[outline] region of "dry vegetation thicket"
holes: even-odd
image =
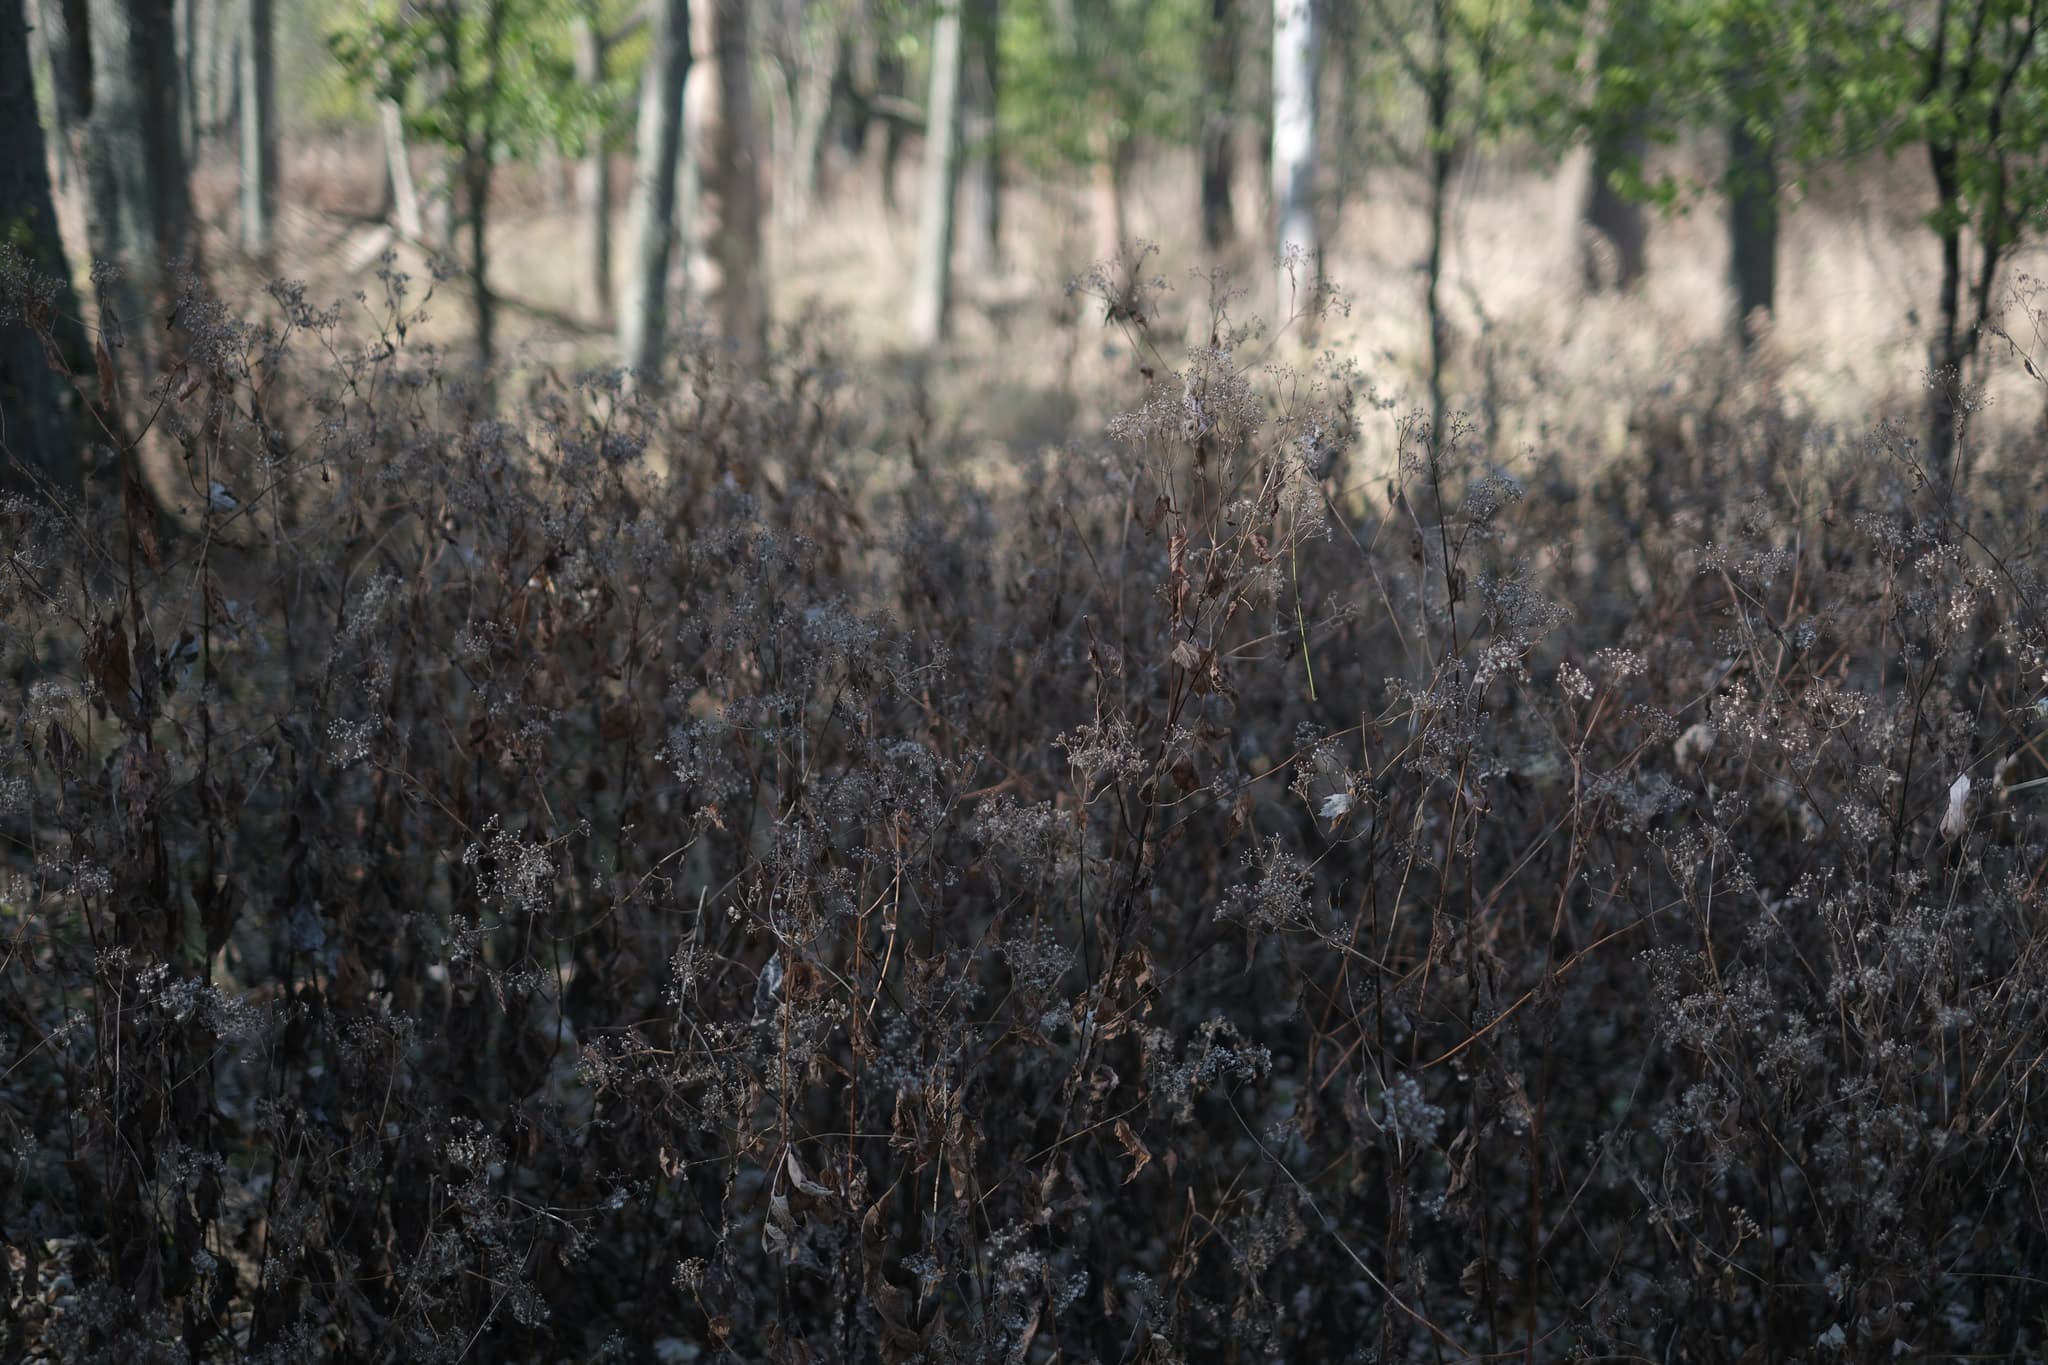
[[[1504,471],[1453,430],[1402,420],[1398,477],[1356,488],[1359,430],[1397,416],[1333,360],[1287,371],[1216,295],[1208,343],[1171,358],[1143,346],[1131,412],[990,494],[913,444],[914,477],[885,490],[851,433],[869,414],[818,333],[791,338],[758,376],[691,341],[654,391],[609,374],[533,379],[502,421],[465,376],[405,337],[418,303],[387,266],[382,335],[363,345],[288,285],[254,324],[192,297],[175,314],[185,361],[139,410],[97,416],[170,448],[190,485],[182,524],[158,518],[111,441],[86,502],[6,501],[0,700],[0,1352],[74,1360],[1051,1360],[1856,1359],[2042,1351],[2048,958],[2039,460],[1987,453],[1954,490],[1897,431],[1833,435],[1747,390],[1692,412],[1642,405],[1637,455],[1596,475],[1541,452]],[[1141,343],[1158,284],[1106,280],[1109,311]]]

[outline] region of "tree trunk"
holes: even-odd
[[[199,151],[197,73],[201,60],[197,47],[199,0],[171,0],[177,71],[175,101],[179,135],[187,164],[196,164]]]
[[[939,345],[946,333],[954,226],[954,205],[957,174],[957,136],[960,120],[960,93],[963,59],[961,0],[942,0],[933,24],[930,91],[927,107],[921,214],[920,249],[913,282],[909,329],[911,345],[925,351]]]
[[[1450,327],[1441,301],[1453,160],[1450,123],[1454,90],[1446,0],[1438,0],[1433,9],[1433,61],[1426,97],[1430,136],[1430,233],[1426,272],[1426,318],[1429,328],[1429,387],[1431,407],[1431,448],[1440,453],[1446,434],[1446,375]]]
[[[852,16],[844,36],[835,79],[839,108],[835,114],[836,130],[849,163],[864,166],[879,122],[871,106],[878,89],[880,52],[877,28],[876,0],[855,0]]]
[[[1966,405],[1963,400],[1964,368],[1974,354],[1978,338],[1975,326],[1966,330],[1962,324],[1963,262],[1961,230],[1951,225],[1941,232],[1942,270],[1937,306],[1937,330],[1929,345],[1928,475],[1944,489],[1952,489],[1959,480]],[[1954,148],[1932,142],[1928,146],[1930,168],[1935,179],[1939,208],[1950,224],[1961,221],[1959,159]]]
[[[242,250],[254,260],[267,263],[272,254],[278,166],[277,132],[275,118],[275,81],[273,0],[244,0],[244,21],[241,47],[240,188]]]
[[[999,267],[1001,256],[1002,192],[1001,144],[999,134],[1000,61],[999,56],[999,0],[973,0],[965,18],[966,62],[963,89],[967,196],[967,245],[972,266],[978,273],[992,273]]]
[[[695,254],[692,263],[692,289],[746,365],[757,363],[766,347],[766,306],[762,264],[761,206],[757,122],[752,93],[750,0],[700,0],[693,13],[693,49],[700,55],[688,75],[685,100],[689,154],[699,173]]]
[[[1582,251],[1582,279],[1588,292],[1629,291],[1639,283],[1646,270],[1647,218],[1642,205],[1622,194],[1616,186],[1616,176],[1633,167],[1639,167],[1648,149],[1647,135],[1638,127],[1596,138],[1582,217],[1589,231]]]
[[[577,170],[577,196],[586,241],[585,272],[582,290],[584,314],[600,321],[608,315],[614,294],[611,248],[611,187],[608,128],[601,126],[589,131],[589,140]],[[598,26],[598,11],[594,0],[587,0],[582,11],[572,23],[578,83],[595,98],[607,78],[605,42]]]
[[[1738,119],[1730,128],[1728,197],[1732,281],[1735,298],[1734,330],[1743,353],[1751,351],[1775,307],[1778,216],[1775,150],[1768,136],[1758,137],[1746,122]]]
[[[1222,250],[1235,240],[1236,230],[1232,197],[1235,166],[1235,87],[1241,36],[1237,0],[1211,0],[1211,24],[1204,53],[1209,86],[1201,130],[1201,219],[1204,245],[1211,251]]]
[[[386,172],[391,198],[393,223],[401,237],[416,243],[425,239],[425,228],[422,218],[419,194],[412,172],[401,107],[395,100],[381,100],[378,107],[386,160]]]
[[[110,351],[126,343],[128,358],[115,357],[116,372],[142,389],[154,380],[163,350],[161,327],[177,288],[173,265],[181,261],[198,268],[187,168],[179,124],[177,46],[171,6],[164,0],[88,0],[90,85],[81,146],[87,179],[87,240],[95,259],[119,264],[121,274],[103,278],[98,301]]]
[[[1334,177],[1319,208],[1323,228],[1338,232],[1355,193],[1363,182],[1369,158],[1360,95],[1370,89],[1373,78],[1367,68],[1375,56],[1367,50],[1361,14],[1355,6],[1326,4],[1321,12],[1327,19],[1319,38],[1318,51],[1338,69],[1324,88],[1333,93],[1332,107],[1322,112],[1326,133],[1324,154],[1334,166],[1342,168],[1342,173]]]
[[[206,63],[201,76],[199,97],[202,138],[222,139],[231,128],[239,129],[239,109],[236,92],[238,84],[242,40],[226,10],[230,0],[207,0],[201,41]]]
[[[12,263],[0,265],[0,308],[13,315],[0,324],[0,467],[0,489],[17,488],[43,481],[61,490],[75,489],[80,478],[76,453],[81,444],[77,408],[68,385],[51,367],[52,356],[61,364],[81,363],[86,353],[62,249],[37,114],[24,0],[0,0],[0,126],[13,130],[12,154],[0,160],[0,224],[15,229],[0,244],[14,246],[33,275],[55,287],[51,293],[14,297]]]
[[[222,9],[227,0],[177,0],[179,7],[181,125],[189,163],[197,165],[231,133],[225,121],[223,79],[231,86],[239,77],[237,66],[244,41],[224,31]]]
[[[1312,0],[1273,0],[1272,129],[1272,198],[1276,221],[1276,252],[1279,262],[1276,283],[1276,306],[1283,316],[1306,307],[1314,285],[1319,249],[1315,222],[1314,179],[1316,153],[1315,40]]]
[[[881,119],[882,133],[879,155],[878,179],[884,210],[893,215],[897,210],[897,175],[905,133],[902,121],[892,116]],[[905,63],[892,52],[882,52],[876,58],[874,93],[899,98],[904,95],[906,79]]]
[[[788,172],[785,177],[786,219],[799,223],[807,220],[821,197],[826,130],[832,111],[832,72],[808,53],[792,84],[791,101],[794,127]]]
[[[86,114],[82,100],[90,88],[89,45],[73,42],[71,34],[85,35],[89,29],[81,0],[35,0],[35,6],[24,15],[50,78],[55,124],[47,136],[59,176],[54,189],[58,195],[74,193],[79,179],[77,144]]]
[[[621,362],[648,383],[658,374],[665,336],[668,274],[675,236],[678,163],[682,153],[683,94],[690,65],[690,7],[686,0],[661,0],[655,7],[651,44],[642,77],[636,139],[635,175],[629,212],[630,252],[625,287],[618,307]]]
[[[1120,268],[1128,236],[1125,188],[1132,147],[1131,140],[1104,126],[1098,128],[1093,137],[1093,155],[1090,174],[1095,259],[1116,269]]]
[[[484,72],[477,125],[467,131],[463,171],[469,220],[469,272],[478,363],[487,380],[496,356],[495,325],[495,299],[488,281],[488,215],[495,168],[495,111],[502,75],[502,52],[509,0],[485,0],[482,56]]]

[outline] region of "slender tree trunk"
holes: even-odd
[[[468,208],[469,264],[475,339],[480,370],[485,375],[488,392],[488,376],[496,357],[495,300],[488,281],[488,223],[490,199],[495,169],[495,110],[502,73],[502,52],[509,0],[485,0],[482,57],[484,72],[476,125],[466,131],[462,171]]]
[[[852,164],[865,166],[879,123],[871,104],[879,88],[879,39],[877,31],[876,0],[855,0],[853,15],[842,42],[841,69],[841,105],[838,130],[846,156]]]
[[[829,145],[849,161],[858,161],[862,128],[855,86],[854,72],[857,37],[851,26],[860,21],[857,9],[854,18],[837,33],[829,91],[830,107],[828,111],[825,137]]]
[[[920,248],[912,290],[909,330],[912,346],[929,351],[945,338],[951,271],[963,54],[961,0],[941,0],[932,31],[931,67],[922,191]]]
[[[49,290],[16,297],[0,282],[0,306],[15,316],[0,325],[0,490],[43,481],[61,490],[75,489],[79,480],[80,429],[75,401],[65,381],[51,366],[81,364],[87,350],[74,319],[77,309],[59,235],[36,108],[25,6],[22,0],[0,0],[0,126],[12,130],[12,154],[0,158],[0,224],[15,228],[12,241],[0,236],[1,249],[13,248]],[[11,281],[12,271],[0,267],[0,281]]]
[[[878,178],[884,209],[893,215],[898,207],[896,182],[905,132],[902,121],[894,117],[883,117]],[[885,51],[877,56],[874,92],[884,96],[902,97],[905,91],[906,73],[903,59]]]
[[[1589,293],[1612,289],[1625,292],[1634,288],[1646,272],[1647,218],[1643,206],[1623,194],[1616,186],[1616,177],[1632,166],[1639,166],[1648,149],[1647,135],[1638,127],[1596,138],[1582,217],[1589,231],[1582,255],[1582,279]]]
[[[784,178],[784,194],[789,222],[799,223],[807,220],[821,198],[826,130],[831,116],[833,95],[832,74],[813,53],[806,53],[792,81],[791,98],[793,129],[789,168]]]
[[[277,130],[275,120],[275,71],[273,29],[273,0],[244,0],[244,19],[241,47],[240,197],[242,250],[253,259],[267,263],[272,255],[278,167]]]
[[[1210,25],[1204,54],[1209,86],[1201,127],[1201,219],[1204,245],[1213,252],[1223,249],[1236,239],[1233,194],[1235,163],[1235,90],[1241,38],[1238,0],[1211,0]]]
[[[1097,260],[1115,267],[1121,263],[1128,238],[1126,188],[1132,149],[1131,141],[1105,126],[1097,129],[1094,135],[1090,180],[1094,234],[1094,254]]]
[[[586,242],[585,271],[582,291],[585,314],[599,320],[607,317],[614,295],[611,243],[611,184],[608,128],[593,129],[577,170],[577,194]],[[607,79],[605,43],[598,24],[599,15],[594,0],[588,0],[573,22],[576,73],[579,84],[595,95]]]
[[[409,241],[418,242],[425,239],[419,194],[412,172],[401,106],[394,100],[381,100],[378,105],[386,162],[386,173],[391,196],[393,224],[401,236]]]
[[[86,114],[80,100],[91,84],[89,67],[79,70],[78,63],[87,53],[74,50],[69,35],[87,33],[81,0],[37,0],[24,16],[32,30],[31,36],[49,74],[55,122],[47,137],[57,171],[56,194],[60,196],[74,191],[78,178],[76,141]],[[67,3],[80,11],[77,19],[67,18]]]
[[[1318,49],[1336,68],[1335,77],[1325,85],[1335,96],[1323,122],[1327,131],[1325,156],[1343,172],[1333,177],[1320,208],[1320,219],[1325,231],[1337,231],[1364,176],[1369,159],[1359,98],[1371,79],[1364,69],[1368,57],[1361,14],[1356,6],[1325,3],[1321,12],[1328,19],[1320,36]]]
[[[181,261],[198,268],[187,164],[180,136],[176,34],[169,5],[161,0],[88,0],[90,85],[82,147],[87,174],[87,238],[94,257],[121,265],[121,275],[107,278],[99,291],[103,326],[113,325],[110,350],[125,339],[129,358],[116,358],[117,370],[145,385],[154,378],[164,343],[161,330],[177,285],[171,266]]]
[[[1962,320],[1963,288],[1963,258],[1961,230],[1951,227],[1940,233],[1942,268],[1937,305],[1937,329],[1929,348],[1929,390],[1927,472],[1946,490],[1959,482],[1963,432],[1965,368],[1974,354],[1978,338],[1975,326],[1965,330]],[[1940,206],[1952,222],[1960,219],[1960,179],[1957,154],[1951,146],[1929,143],[1928,154]]]
[[[677,174],[682,152],[683,94],[690,65],[690,7],[686,0],[657,0],[648,59],[642,76],[636,139],[635,176],[629,213],[631,255],[619,308],[619,341],[622,363],[648,382],[658,374],[665,336],[667,287],[677,214]]]
[[[750,0],[700,0],[693,13],[694,49],[700,55],[689,73],[685,99],[689,155],[698,168],[697,247],[693,261],[693,288],[745,364],[756,364],[765,351],[767,319],[762,251],[759,140],[752,91]]]
[[[1307,307],[1318,270],[1319,246],[1315,221],[1314,178],[1316,156],[1315,37],[1312,0],[1273,0],[1272,83],[1272,199],[1276,222],[1276,254],[1279,262],[1276,283],[1277,309],[1284,315]]]
[[[239,105],[236,92],[238,86],[242,44],[239,27],[226,11],[232,0],[207,0],[201,39],[205,61],[200,93],[202,140],[224,138],[230,129],[239,129]]]
[[[794,151],[796,136],[794,107],[797,78],[786,59],[778,58],[773,78],[763,83],[767,118],[764,144],[765,166],[774,183],[768,197],[771,210],[785,227],[793,225],[794,197],[789,190],[795,178]]]
[[[1745,121],[1738,119],[1730,127],[1728,201],[1732,277],[1735,299],[1734,326],[1739,345],[1746,354],[1752,349],[1774,310],[1777,263],[1777,179],[1775,151],[1768,137],[1758,137]]]
[[[1426,318],[1429,328],[1429,380],[1432,448],[1440,451],[1446,434],[1445,421],[1447,409],[1445,377],[1450,336],[1441,295],[1444,270],[1453,155],[1449,123],[1453,91],[1447,8],[1448,0],[1438,0],[1433,9],[1433,64],[1427,91],[1427,106],[1430,134],[1430,234],[1426,273]]]
[[[1001,256],[1003,178],[999,132],[1000,75],[999,41],[999,0],[973,0],[965,16],[966,65],[964,79],[965,143],[967,198],[967,245],[972,266],[977,272],[990,273],[998,268]]]
[[[231,130],[222,118],[223,76],[230,85],[239,78],[238,66],[241,43],[224,29],[222,9],[227,0],[183,0],[180,34],[185,46],[181,60],[182,70],[181,88],[188,159],[195,166],[239,130]],[[223,53],[233,56],[235,60],[223,63]]]
[[[188,166],[196,163],[199,155],[198,122],[197,72],[201,59],[198,49],[198,11],[201,0],[171,0],[174,16],[175,48],[177,56],[176,106],[179,135]]]

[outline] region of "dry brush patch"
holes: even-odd
[[[2030,490],[2000,466],[1961,494],[1927,484],[1896,433],[1835,437],[1782,408],[1643,409],[1641,454],[1583,485],[1558,461],[1489,465],[1464,429],[1398,421],[1393,479],[1350,485],[1361,428],[1393,419],[1353,370],[1274,368],[1219,296],[1203,344],[1169,357],[1148,342],[1149,285],[1113,296],[1143,401],[1002,488],[952,474],[940,449],[885,485],[852,437],[873,415],[815,336],[750,376],[698,343],[656,384],[542,376],[504,409],[402,332],[409,282],[390,275],[385,335],[359,346],[288,286],[259,324],[192,302],[188,366],[150,399],[191,490],[191,526],[157,528],[125,481],[77,502],[12,499],[0,576],[4,1036],[0,1210],[6,1350],[55,1358],[1013,1360],[1768,1358],[2038,1352],[2044,1214],[2036,1190],[2047,959],[2039,807],[2048,642]]]

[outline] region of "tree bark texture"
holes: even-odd
[[[245,0],[240,69],[241,246],[247,256],[267,263],[273,250],[279,164],[276,119],[273,0]]]
[[[963,154],[966,160],[966,244],[973,269],[986,273],[998,269],[1001,257],[1003,179],[998,118],[1001,73],[998,41],[1000,19],[999,0],[971,0],[964,17],[966,57],[963,81]]]
[[[77,486],[81,430],[75,397],[51,361],[70,366],[83,361],[85,350],[60,239],[35,101],[25,0],[0,0],[0,125],[14,130],[11,154],[0,158],[0,244],[19,250],[23,264],[45,285],[23,280],[28,296],[13,297],[13,280],[0,275],[0,488],[19,487],[43,480],[63,490]]]
[[[577,201],[585,238],[584,277],[581,291],[584,314],[602,320],[609,312],[614,293],[611,242],[611,183],[608,128],[591,129],[590,140],[577,167]],[[607,54],[595,0],[588,0],[572,22],[577,83],[596,93],[607,78]]]
[[[392,206],[391,218],[400,235],[409,241],[418,242],[425,239],[425,226],[422,216],[419,192],[412,172],[402,110],[395,100],[382,100],[378,105],[386,162],[386,171]]]
[[[629,258],[624,288],[618,305],[621,363],[650,381],[659,369],[666,335],[668,275],[676,237],[678,164],[681,159],[684,91],[691,63],[690,7],[686,0],[659,0],[656,6],[650,48],[642,78],[636,138],[635,176],[629,211]]]
[[[1315,43],[1313,0],[1273,0],[1271,182],[1276,234],[1276,309],[1283,315],[1306,305],[1316,272],[1319,247],[1315,219],[1314,182],[1316,152]]]
[[[1617,175],[1632,166],[1639,166],[1648,149],[1647,135],[1638,128],[1608,134],[1596,139],[1582,216],[1588,230],[1581,257],[1582,280],[1589,293],[1610,290],[1625,292],[1634,288],[1646,273],[1647,219],[1643,206],[1622,194],[1615,184]]]
[[[1744,353],[1752,349],[1775,306],[1778,219],[1776,159],[1772,143],[1753,132],[1747,123],[1738,119],[1730,128],[1728,203],[1735,332]]]
[[[86,0],[89,36],[72,34],[73,42],[86,41],[90,76],[79,148],[85,171],[87,240],[95,260],[119,266],[118,273],[99,276],[100,320],[118,373],[144,387],[153,380],[166,345],[163,330],[177,286],[175,263],[199,269],[186,159],[179,126],[177,41],[171,0]]]
[[[942,0],[932,29],[931,74],[922,182],[920,248],[913,282],[909,331],[912,345],[923,350],[937,346],[945,336],[951,280],[951,257],[954,234],[960,94],[963,59],[961,0]]]
[[[1233,197],[1235,166],[1235,91],[1241,36],[1237,0],[1211,0],[1211,25],[1204,50],[1209,89],[1201,126],[1201,220],[1204,245],[1212,251],[1224,249],[1236,239]]]
[[[687,79],[685,101],[688,154],[698,170],[695,245],[692,262],[692,290],[744,364],[755,364],[765,351],[767,315],[763,275],[759,140],[752,86],[750,0],[699,0],[692,12],[694,61]]]

